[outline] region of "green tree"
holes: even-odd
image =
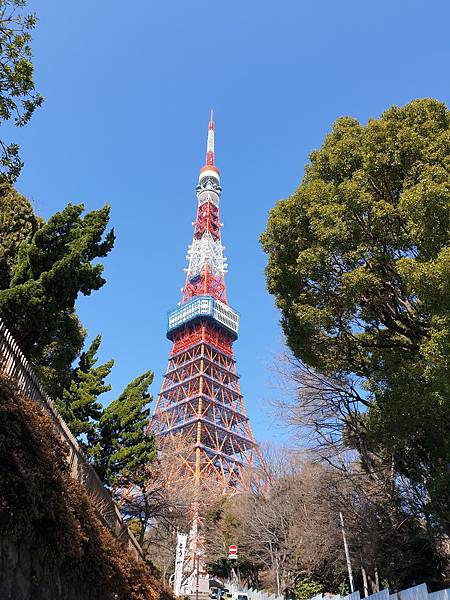
[[[17,265],[19,248],[22,242],[32,236],[36,231],[40,225],[40,220],[35,214],[29,201],[8,184],[4,183],[0,185],[0,289],[4,289],[9,287],[15,269]]]
[[[157,451],[154,435],[146,435],[145,431],[150,415],[149,403],[153,399],[147,391],[153,379],[152,371],[147,371],[132,381],[118,397],[104,411],[99,421],[98,443],[92,452],[97,470],[105,483],[110,486],[124,488],[132,485],[140,488],[144,488],[148,476],[146,467],[157,458]]]
[[[25,354],[32,362],[52,397],[61,397],[63,389],[68,387],[71,374],[71,365],[81,350],[86,334],[75,312],[75,301],[80,293],[87,295],[103,286],[106,280],[102,277],[103,265],[93,261],[107,255],[114,245],[114,234],[112,230],[105,234],[109,219],[109,206],[83,215],[84,206],[69,204],[64,210],[55,214],[46,223],[35,216],[28,202],[13,190],[5,185],[0,191],[0,208],[7,207],[2,213],[0,224],[0,280],[2,285],[0,291],[0,313]]]
[[[68,388],[64,389],[62,399],[56,402],[61,415],[71,431],[86,449],[94,443],[98,422],[102,414],[103,406],[97,401],[100,395],[110,390],[111,386],[103,383],[113,367],[114,359],[96,367],[98,359],[97,354],[101,341],[101,336],[97,336],[93,341],[87,351],[81,354],[77,368],[73,369],[73,374]],[[87,436],[87,443],[83,437]]]
[[[366,126],[349,117],[338,119],[320,150],[312,152],[303,180],[295,193],[272,209],[262,244],[269,257],[267,272],[268,289],[276,298],[288,344],[297,358],[327,376],[356,380],[365,408],[361,409],[358,422],[361,435],[371,450],[418,486],[427,489],[429,504],[424,510],[440,516],[441,524],[450,524],[450,425],[450,255],[449,242],[450,220],[450,115],[445,105],[432,99],[415,100],[402,108],[393,106],[378,119],[371,119]]]
[[[36,91],[33,77],[33,70],[31,46],[31,32],[35,27],[37,20],[35,14],[23,14],[22,9],[26,7],[26,0],[0,0],[0,120],[4,122],[13,121],[15,126],[21,127],[29,121],[35,109],[43,103],[43,97]],[[9,144],[0,139],[0,179],[12,182],[17,178],[23,165],[19,155],[19,146],[13,142]]]
[[[157,449],[154,435],[146,435],[145,431],[150,415],[149,403],[152,399],[148,389],[153,380],[153,372],[147,371],[131,382],[117,399],[106,408],[100,418],[96,445],[90,451],[97,471],[105,484],[115,489],[118,497],[122,502],[121,510],[124,515],[137,532],[139,544],[143,544],[148,527],[157,512],[159,514],[164,499],[160,497],[163,492],[159,485],[155,485],[151,478],[155,475],[150,466],[157,458]]]

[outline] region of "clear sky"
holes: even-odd
[[[190,0],[120,2],[116,0],[35,1],[30,4],[40,18],[33,42],[38,88],[47,101],[23,130],[14,132],[26,164],[16,187],[31,199],[38,213],[46,218],[69,203],[84,203],[89,211],[108,202],[112,205],[111,222],[118,236],[115,248],[105,262],[106,286],[78,303],[79,313],[91,336],[103,334],[101,359],[117,359],[111,379],[116,395],[133,378],[148,368],[155,371],[154,395],[158,393],[171,345],[165,338],[166,312],[179,301],[196,206],[195,185],[204,156],[209,109],[214,107],[216,124],[216,162],[221,170],[223,238],[229,263],[228,294],[230,304],[241,313],[241,333],[235,348],[246,406],[258,440],[282,439],[268,400],[274,397],[272,367],[283,346],[278,313],[265,289],[264,270],[266,259],[257,242],[273,203],[293,192],[300,181],[309,152],[320,146],[334,119],[349,114],[365,122],[393,103],[402,105],[415,98],[431,96],[449,103],[449,47],[450,3],[446,0],[324,0],[320,1]]]

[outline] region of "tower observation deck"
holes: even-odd
[[[257,448],[245,410],[234,359],[232,346],[239,334],[239,314],[228,304],[225,281],[227,264],[221,240],[220,204],[221,188],[219,171],[215,165],[213,112],[209,122],[205,165],[200,170],[197,188],[197,209],[192,242],[188,249],[186,274],[181,303],[168,313],[167,336],[173,343],[168,365],[149,428],[157,437],[161,449],[176,436],[182,436],[188,442],[188,451],[184,455],[184,468],[179,478],[199,481],[210,477],[220,483],[224,493],[242,487],[245,469],[252,465]]]

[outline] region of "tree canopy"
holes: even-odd
[[[31,46],[31,32],[35,27],[37,20],[35,14],[23,14],[23,10],[26,6],[26,0],[0,0],[0,121],[7,122],[12,120],[15,126],[21,127],[29,121],[33,113],[43,102],[43,97],[37,92],[35,88]],[[23,164],[20,157],[18,144],[8,143],[0,138],[0,180],[12,182],[19,176]]]
[[[147,391],[153,379],[152,371],[147,371],[132,381],[117,398],[108,405],[101,416],[99,421],[98,444],[92,451],[97,469],[104,482],[113,487],[125,488],[130,485],[143,488],[148,478],[146,467],[157,458],[157,450],[154,436],[144,434],[150,415],[149,404],[153,398]]]
[[[394,591],[426,581],[432,590],[445,587],[446,575],[442,556],[413,514],[403,506],[396,495],[382,480],[373,480],[355,461],[346,472],[319,462],[311,453],[305,454],[283,448],[276,456],[265,455],[265,472],[270,475],[263,493],[254,489],[239,495],[218,498],[205,517],[205,551],[209,569],[214,575],[229,578],[232,566],[252,585],[298,600],[304,600],[321,591],[347,594],[349,584],[339,513],[343,515],[356,589],[379,592],[381,582]],[[237,544],[239,551],[237,561],[227,561],[229,543]]]
[[[100,395],[110,390],[111,386],[105,384],[105,379],[109,375],[114,363],[114,359],[96,367],[98,359],[97,354],[101,341],[100,334],[93,341],[87,351],[83,352],[79,359],[78,367],[73,369],[72,374],[68,388],[64,389],[62,399],[57,400],[58,409],[72,433],[79,438],[80,443],[86,447],[93,444],[96,436],[98,422],[102,414],[103,408],[98,399]],[[84,440],[83,435],[87,436],[87,444]]]
[[[95,259],[105,257],[114,245],[114,231],[105,232],[109,222],[109,206],[85,214],[83,205],[69,205],[46,222],[35,215],[29,202],[9,186],[5,184],[0,190],[0,313],[25,354],[32,361],[52,397],[61,397],[62,389],[68,385],[73,361],[82,350],[85,332],[75,312],[75,303],[79,294],[88,295],[104,286],[103,265]]]
[[[35,214],[31,205],[27,199],[19,194],[16,190],[7,184],[0,184],[0,289],[8,288],[17,264],[19,248],[22,242],[32,236],[40,225],[40,220]]]
[[[450,217],[450,114],[444,104],[432,99],[421,99],[402,107],[391,106],[379,119],[371,119],[365,126],[350,116],[338,119],[320,149],[312,153],[301,184],[292,196],[279,202],[271,212],[261,245],[268,254],[267,283],[282,313],[282,324],[288,344],[297,358],[320,373],[353,381],[362,401],[358,426],[370,449],[387,461],[392,461],[396,471],[428,490],[430,509],[447,528],[450,521],[450,428],[448,418],[450,410],[450,251],[449,247]]]

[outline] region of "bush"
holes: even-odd
[[[295,600],[308,600],[317,594],[321,593],[323,590],[323,585],[309,576],[305,576],[298,581],[295,586],[293,592]]]

